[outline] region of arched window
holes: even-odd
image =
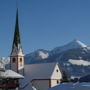
[[[60,71],[58,70],[57,68],[56,72]]]
[[[57,80],[57,84],[59,84],[59,80]]]
[[[20,66],[22,66],[22,58],[20,58]]]
[[[20,62],[22,62],[22,58],[20,58]]]
[[[14,62],[12,63],[15,63],[16,59],[14,57],[12,61]]]

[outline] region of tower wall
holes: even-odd
[[[24,75],[24,56],[11,56],[10,59],[10,67],[12,70],[21,74]]]

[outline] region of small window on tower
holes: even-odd
[[[20,66],[22,66],[22,58],[20,58]]]
[[[13,59],[13,63],[15,63],[16,59],[14,57]]]
[[[20,58],[20,62],[22,62],[22,58]]]

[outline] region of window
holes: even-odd
[[[22,62],[22,58],[20,58],[20,62]]]
[[[55,71],[58,72],[58,69]]]
[[[20,58],[20,66],[22,66],[22,58]]]
[[[59,84],[59,80],[57,80],[57,84]]]
[[[14,57],[13,59],[13,63],[15,63],[16,59]]]

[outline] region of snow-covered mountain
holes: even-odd
[[[87,47],[87,45],[86,45],[80,41],[78,40],[73,40],[73,41],[63,46],[54,48],[52,51],[52,53],[56,53],[54,54],[59,53],[60,53],[64,51],[71,50],[69,49],[82,48]]]
[[[25,60],[26,58],[26,64],[32,63],[36,62],[34,63],[39,63],[43,61],[45,60],[43,59],[47,59],[49,56],[49,51],[41,49],[38,49],[38,50],[32,53],[26,55]]]
[[[52,56],[55,56],[59,54],[60,56],[61,54],[62,53],[69,50],[74,49],[78,49],[79,48],[80,49],[85,48],[88,46],[86,45],[80,41],[78,40],[73,40],[73,41],[63,46],[54,48],[53,50],[49,51],[43,49],[39,49],[34,52],[33,52],[29,54],[27,54],[25,58],[26,58],[26,63],[29,64],[27,63],[32,63],[33,62],[34,64],[34,61],[38,62],[36,61],[40,62],[38,61],[44,61]]]
[[[63,46],[52,49],[54,50],[49,51],[41,49],[38,50],[32,53],[26,55],[25,58],[25,62],[26,64],[39,63],[55,62],[59,62],[63,70],[64,70],[68,73],[73,76],[82,76],[88,74],[89,74],[90,69],[89,65],[90,67],[90,47],[89,47],[80,41],[79,40],[75,40]]]

